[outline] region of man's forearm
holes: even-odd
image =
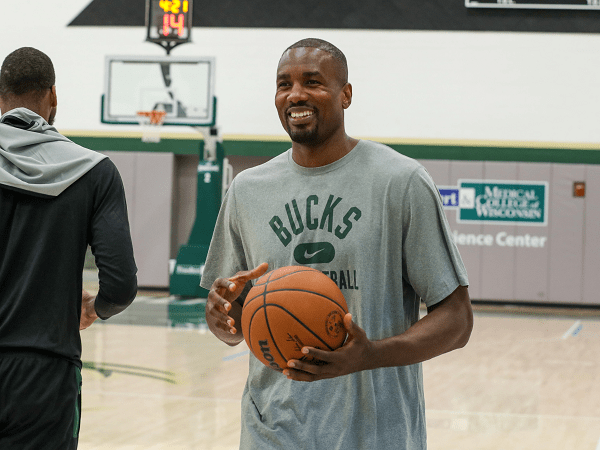
[[[373,355],[368,368],[402,366],[419,363],[464,346],[468,342],[473,326],[473,317],[467,287],[459,286],[455,291],[405,332],[399,335],[373,342]]]
[[[102,282],[102,277],[100,277],[100,286],[98,294],[96,298],[95,305],[96,312],[101,319],[106,319],[121,312],[129,306],[133,301],[137,293],[137,276],[133,275],[122,279],[117,282],[113,280],[112,282]]]

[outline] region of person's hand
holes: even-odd
[[[346,341],[343,346],[333,351],[321,350],[310,347],[303,347],[302,352],[308,357],[312,357],[322,362],[318,365],[313,363],[294,359],[288,361],[288,368],[284,369],[283,374],[292,380],[309,382],[346,375],[355,372],[372,368],[369,364],[372,353],[372,342],[367,337],[365,331],[353,322],[351,314],[346,314],[343,320],[344,326],[348,334]]]
[[[98,317],[95,311],[95,297],[88,292],[82,289],[82,300],[81,309],[80,326],[79,330],[83,330],[89,327]]]
[[[240,342],[243,337],[240,330],[236,328],[237,323],[241,320],[241,305],[235,301],[243,291],[248,281],[258,278],[268,271],[268,263],[262,263],[257,267],[248,271],[242,271],[229,278],[219,278],[214,281],[208,295],[206,307],[206,319],[210,330],[218,337],[225,342],[231,344],[236,344]]]

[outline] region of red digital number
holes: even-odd
[[[163,19],[163,25],[162,34],[165,36],[169,36],[171,32],[171,30],[169,26],[169,18],[170,14],[164,14]]]
[[[170,15],[170,27],[172,28],[176,28],[178,31],[178,35],[181,36],[183,35],[184,21],[184,14],[179,14],[178,16],[172,15]]]

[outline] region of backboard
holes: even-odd
[[[105,84],[102,102],[101,122],[111,124],[138,124],[138,111],[165,110],[164,125],[207,126],[213,126],[215,122],[215,99],[214,95],[215,61],[214,57],[130,56],[114,56],[106,56],[105,65]]]

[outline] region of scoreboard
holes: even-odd
[[[600,10],[600,0],[465,0],[465,6],[471,8],[506,8],[529,9],[582,10]]]
[[[146,5],[146,9],[147,41],[158,43],[167,43],[172,46],[190,41],[192,24],[192,0],[147,0]]]

